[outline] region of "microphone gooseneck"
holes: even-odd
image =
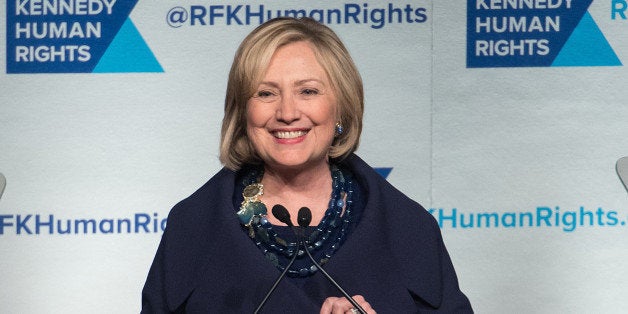
[[[299,226],[302,228],[300,238],[300,242],[303,242],[303,246],[305,251],[310,259],[314,264],[323,274],[343,295],[361,314],[366,314],[366,311],[344,290],[319,264],[313,257],[308,249],[304,234],[304,229],[309,226],[312,218],[311,210],[307,207],[303,207],[299,209],[297,219]],[[273,215],[274,213],[274,207],[273,209]]]
[[[254,312],[254,314],[259,313],[272,294],[275,290],[279,283],[285,276],[288,271],[294,262],[297,256],[298,250],[301,242],[299,239],[297,242],[297,250],[286,267],[274,283],[273,285],[264,298],[258,306]],[[293,227],[289,213],[283,205],[278,204],[272,207],[272,214],[280,221],[286,224],[291,227]]]

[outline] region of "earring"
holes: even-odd
[[[341,126],[340,122],[337,122],[335,125],[335,135],[336,137],[343,134],[344,129],[342,125]]]

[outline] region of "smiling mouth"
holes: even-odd
[[[280,139],[291,139],[300,137],[305,135],[309,132],[307,131],[299,130],[301,131],[277,131],[273,132],[273,136]]]

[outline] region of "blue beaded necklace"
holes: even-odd
[[[263,187],[261,181],[263,174],[263,168],[252,169],[244,176],[242,183],[245,188],[243,194],[244,200],[237,214],[243,226],[247,228],[250,236],[261,251],[281,272],[287,266],[280,260],[292,258],[296,253],[298,258],[304,257],[305,253],[303,249],[297,251],[297,243],[287,241],[279,236],[267,218],[267,210],[265,205],[257,198],[263,194]],[[328,207],[322,220],[306,240],[306,244],[312,255],[320,257],[319,265],[324,265],[344,242],[352,219],[351,211],[354,200],[354,181],[350,172],[335,165],[331,165],[332,191]],[[315,273],[319,269],[310,262],[310,266],[297,269],[288,269],[288,275],[292,277],[306,277]]]

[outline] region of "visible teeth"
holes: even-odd
[[[277,131],[279,132],[274,132],[274,136],[281,139],[287,139],[296,138],[304,135],[308,132],[304,131]]]

